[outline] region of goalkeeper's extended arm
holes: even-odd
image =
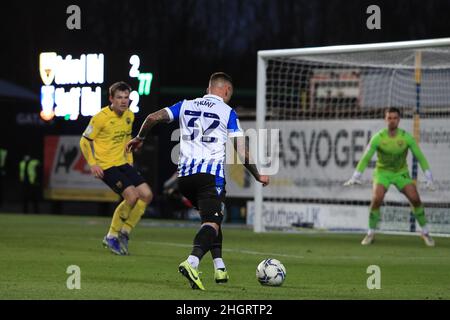
[[[416,158],[418,161],[423,172],[425,172],[428,170],[430,170],[430,167],[428,162],[426,158],[420,148],[417,144],[415,140],[411,137],[411,140],[409,146],[413,154]]]
[[[366,148],[365,152],[359,162],[352,176],[349,180],[344,183],[344,186],[350,186],[356,184],[361,184],[361,178],[364,171],[367,167],[373,156],[377,148],[378,143],[378,139],[377,136],[373,136],[369,144]]]
[[[374,139],[373,138],[367,147],[365,152],[359,162],[356,168],[355,172],[359,172],[361,175],[367,167],[373,156],[377,148],[376,140]]]
[[[409,143],[409,146],[413,154],[418,161],[422,170],[424,173],[426,180],[426,187],[431,190],[435,190],[433,176],[428,162],[426,158],[418,145],[413,137],[411,137],[411,139]]]

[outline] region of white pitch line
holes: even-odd
[[[224,248],[221,250],[228,252],[232,252],[252,255],[273,256],[285,257],[290,258],[303,259],[307,258],[310,259],[322,259],[326,260],[339,259],[387,259],[406,260],[433,259],[442,260],[442,259],[446,260],[450,259],[450,256],[446,257],[416,257],[418,256],[411,257],[407,257],[385,256],[382,257],[378,256],[332,256],[317,256],[307,257],[299,255],[283,254],[278,253],[264,252],[248,250],[244,250]],[[188,248],[192,248],[192,245],[183,244],[179,243],[175,243],[152,241],[144,241],[147,243],[157,245],[162,245],[176,247]]]
[[[293,258],[297,258],[301,259],[306,257],[303,256],[293,255],[276,253],[262,252],[248,250],[244,250],[234,249],[223,248],[222,251],[240,253],[254,255],[263,255],[267,256],[267,255]],[[192,248],[192,245],[189,245],[177,243],[160,242],[152,241],[144,241],[147,243],[161,245],[167,245],[167,246]]]

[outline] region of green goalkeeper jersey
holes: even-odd
[[[404,130],[398,128],[395,136],[390,138],[387,127],[377,132],[371,139],[362,158],[357,165],[356,171],[363,173],[376,151],[377,155],[376,169],[382,171],[387,171],[397,173],[401,173],[408,172],[407,160],[408,149],[411,149],[412,153],[417,159],[423,171],[429,169],[429,165],[424,155],[417,144],[413,136]]]

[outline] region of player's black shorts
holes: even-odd
[[[145,179],[141,176],[139,172],[129,164],[123,164],[125,165],[111,167],[111,168],[104,170],[104,176],[102,180],[116,193],[121,194],[127,187],[132,186],[138,186],[143,183],[146,183]]]
[[[221,225],[223,218],[223,209],[226,191],[225,190],[225,179],[206,173],[200,173],[178,178],[178,185],[181,193],[199,210],[202,223],[207,222],[213,222]]]

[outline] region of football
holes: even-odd
[[[280,261],[276,259],[269,258],[260,262],[256,270],[256,275],[257,279],[261,285],[270,286],[281,286],[286,278],[286,269]]]

